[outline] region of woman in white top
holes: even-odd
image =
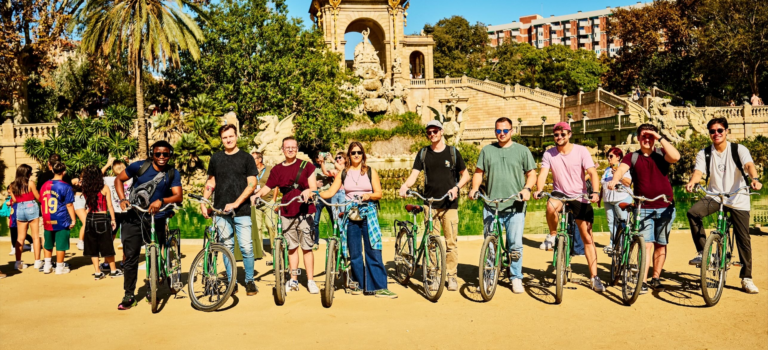
[[[613,240],[618,222],[613,219],[618,218],[623,221],[627,221],[627,212],[620,209],[618,205],[620,202],[631,203],[632,199],[628,193],[608,189],[606,184],[613,179],[613,175],[620,163],[623,157],[623,151],[613,146],[607,153],[608,155],[609,166],[605,171],[601,180],[601,194],[600,199],[605,205],[605,209],[608,226],[610,233],[610,241],[609,245],[604,247],[604,253],[609,254],[612,252]],[[627,171],[621,180],[621,183],[628,188],[632,181],[631,175]],[[600,200],[597,205],[600,207]]]

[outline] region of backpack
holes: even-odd
[[[142,208],[148,208],[151,199],[160,182],[167,176],[168,176],[166,183],[170,185],[166,189],[165,195],[172,193],[170,184],[172,184],[175,177],[175,172],[172,167],[169,175],[168,172],[160,172],[151,180],[142,184],[138,184],[138,178],[144,174],[152,165],[152,161],[146,160],[141,166],[138,172],[133,177],[133,185],[129,197],[129,201],[132,205],[136,205]]]
[[[632,165],[630,169],[630,174],[632,178],[632,182],[634,183],[637,178],[637,176],[635,168],[636,163],[641,153],[640,149],[637,151],[633,152],[631,160]],[[654,148],[656,149],[652,152],[658,153],[658,154],[663,156],[663,153],[660,148]]]
[[[731,156],[737,168],[741,173],[745,181],[748,185],[750,182],[743,168],[738,152],[738,144],[734,143],[731,143]],[[706,173],[705,182],[708,183],[710,175],[710,169],[712,154],[712,146],[709,146],[704,149],[706,164]]]
[[[456,184],[460,181],[455,167],[456,163],[456,150],[454,146],[447,146],[449,149],[451,157],[451,171],[453,175]],[[424,176],[425,188],[428,182],[427,176],[425,159],[427,150],[430,146],[424,146],[419,153],[419,155],[422,165],[424,168]]]
[[[284,195],[291,191],[300,188],[299,181],[302,173],[307,163],[307,161],[302,160],[300,164],[300,167],[297,173],[295,180],[293,184],[289,186],[280,187],[280,192]]]

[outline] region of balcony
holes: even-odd
[[[577,23],[579,23],[579,26],[588,26],[590,25],[590,21],[588,20],[581,20]]]
[[[586,38],[581,38],[579,39],[579,43],[583,44],[586,43],[591,43],[592,41],[592,39],[588,37]]]
[[[579,30],[578,33],[580,35],[585,35],[590,34],[585,30]]]

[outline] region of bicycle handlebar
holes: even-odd
[[[319,196],[316,196],[316,199],[320,200],[324,205],[334,207],[346,207],[348,204],[353,203],[357,203],[358,205],[362,204],[362,200],[360,196],[356,195],[356,199],[352,200],[348,200],[344,202],[335,204],[327,202],[326,200]]]
[[[566,202],[569,201],[579,201],[582,199],[589,199],[589,196],[585,194],[575,197],[569,197],[571,198],[565,197],[558,197],[554,196],[550,193],[546,192],[542,192],[541,191],[539,200],[540,199],[547,197],[554,199],[555,199]]]
[[[746,185],[735,190],[729,193],[719,193],[707,191],[706,189],[699,184],[697,184],[697,189],[703,192],[708,195],[720,197],[729,197],[736,194],[742,190],[745,189],[749,190],[750,186]],[[753,192],[742,193],[744,194],[749,195],[759,195],[759,193]]]
[[[205,204],[217,215],[222,216],[229,215],[234,216],[234,210],[229,212],[225,212],[221,210],[214,208],[212,203],[207,199],[199,195],[193,194],[188,194],[188,197]]]
[[[176,207],[175,203],[170,203],[165,206],[157,211],[158,213],[164,211],[171,209],[176,209],[177,205]],[[150,209],[144,209],[137,206],[130,205],[130,207],[128,208],[134,209],[141,212],[147,213],[149,210]]]
[[[649,198],[642,196],[635,196],[632,192],[627,190],[627,188],[620,184],[617,184],[615,188],[618,191],[626,193],[632,198],[641,202],[650,201],[656,201],[661,199],[663,201],[669,204],[672,204],[672,202],[668,200],[668,198],[663,194],[658,196],[654,198]]]
[[[414,191],[410,190],[407,193],[408,195],[415,196],[425,201],[430,202],[442,201],[443,200],[447,197],[449,197],[449,200],[453,200],[455,198],[451,198],[450,193],[451,192],[446,193],[445,195],[440,198],[437,199],[433,198],[426,198]]]
[[[500,203],[498,204],[504,203],[510,200],[517,201],[522,201],[522,198],[519,193],[514,194],[509,197],[505,199],[494,199],[492,200],[487,197],[481,193],[480,192],[476,192],[476,198],[473,199],[482,199],[488,203]]]
[[[259,197],[258,200],[264,204],[265,205],[272,208],[277,208],[284,207],[289,205],[293,202],[297,200],[301,203],[303,203],[303,201],[301,201],[301,197],[300,195],[293,198],[289,201],[286,203],[278,203],[270,204]]]

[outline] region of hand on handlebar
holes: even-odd
[[[409,188],[404,185],[406,184],[403,184],[400,189],[399,192],[400,197],[402,198],[406,198],[408,194]]]
[[[210,217],[208,212],[208,208],[206,204],[207,203],[202,202],[200,203],[201,211],[201,212],[203,216],[206,220],[211,218]]]
[[[315,193],[309,189],[305,189],[301,194],[302,199],[301,197],[302,202],[307,203],[314,197]]]
[[[592,203],[597,203],[599,200],[599,195],[597,193],[593,193],[589,196],[591,204]]]
[[[520,200],[524,201],[529,201],[531,196],[531,192],[529,190],[525,189],[522,190],[518,193]]]
[[[149,214],[153,214],[152,215],[156,214],[163,204],[163,201],[160,199],[157,200],[151,203],[148,209]]]
[[[131,207],[130,202],[124,199],[119,202],[120,207],[124,212],[128,210]]]
[[[456,198],[458,198],[458,194],[459,190],[458,186],[455,186],[449,190],[448,193],[448,199],[452,201]]]
[[[542,198],[541,193],[542,195],[542,191],[537,191],[533,193],[533,194],[534,199],[538,199],[537,200]]]
[[[686,192],[691,193],[693,192],[695,188],[698,183],[696,183],[690,182],[686,184],[685,187]]]
[[[752,179],[751,184],[751,188],[756,191],[757,191],[761,190],[762,186],[762,182],[761,184],[757,179]]]
[[[616,188],[616,186],[619,182],[621,180],[615,177],[612,180],[606,184],[609,190],[615,190]]]

